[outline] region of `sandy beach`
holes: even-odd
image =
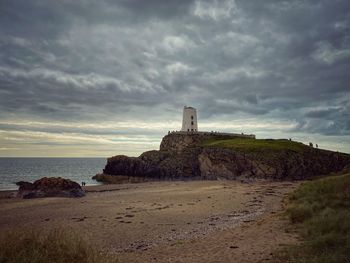
[[[12,192],[2,192],[0,196],[0,231],[18,228],[31,228],[43,231],[57,227],[74,230],[86,236],[89,240],[109,253],[116,253],[121,262],[257,262],[270,259],[274,251],[284,245],[296,242],[296,235],[285,230],[285,223],[279,214],[283,207],[283,198],[300,184],[296,182],[265,182],[243,183],[235,181],[198,181],[178,182],[153,182],[133,184],[90,186],[85,187],[86,196],[81,198],[49,198],[25,200],[16,198],[8,198]]]

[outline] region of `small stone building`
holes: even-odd
[[[188,132],[196,132],[198,131],[197,116],[196,109],[192,107],[190,107],[184,106],[183,113],[183,118],[182,127],[181,131]]]

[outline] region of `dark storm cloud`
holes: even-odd
[[[141,0],[123,0],[119,1],[120,7],[122,7],[129,11],[133,18],[137,20],[140,17],[153,18],[151,19],[157,18],[166,20],[174,18],[178,18],[180,17],[189,15],[190,8],[194,1],[190,0],[167,1],[159,0],[139,1]],[[112,4],[115,1],[111,1]]]
[[[98,1],[33,1],[1,1],[0,9],[0,118],[12,117],[34,119],[97,121],[102,119],[109,120],[174,120],[184,104],[196,106],[202,119],[235,117],[241,114],[299,123],[294,130],[303,132],[345,135],[350,133],[349,121],[350,45],[350,2],[345,0],[339,1],[180,1],[144,0]]]

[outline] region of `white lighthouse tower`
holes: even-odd
[[[197,116],[196,109],[192,107],[188,107],[184,106],[183,113],[183,118],[182,127],[181,131],[190,132],[196,132],[198,131]]]

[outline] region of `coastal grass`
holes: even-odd
[[[324,178],[308,182],[300,186],[290,197],[290,206],[287,211],[287,215],[294,226],[301,233],[303,240],[300,244],[288,248],[284,250],[279,254],[277,262],[328,262],[326,263],[350,262],[350,172],[346,174]]]
[[[292,141],[285,139],[258,139],[244,138],[222,139],[212,138],[203,142],[201,146],[208,147],[217,147],[230,148],[238,150],[258,151],[265,150],[272,150],[276,151],[287,150],[291,150],[296,152],[300,152],[304,150],[307,146],[299,142]]]
[[[54,229],[46,233],[36,230],[16,230],[1,234],[0,241],[0,263],[45,263],[49,262],[56,263],[74,262],[89,263],[100,263],[105,262],[107,263],[118,262],[116,258],[101,253],[86,240],[72,231],[64,231],[60,229]]]

